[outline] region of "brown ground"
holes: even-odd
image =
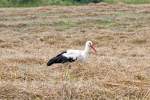
[[[128,5],[120,4],[116,5],[100,4],[95,5],[93,4],[83,6],[57,6],[33,8],[0,8],[0,99],[3,100],[74,100],[137,100],[150,100],[150,5]],[[48,67],[46,65],[47,61],[53,56],[67,48],[82,49],[86,40],[92,40],[96,44],[98,53],[95,55],[90,55],[90,57],[86,63],[77,62],[70,64],[72,66],[69,70],[68,65],[55,65]]]

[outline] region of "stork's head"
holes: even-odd
[[[87,46],[93,50],[95,54],[96,52],[96,50],[92,41],[87,41],[86,43],[86,47]]]

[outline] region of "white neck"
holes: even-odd
[[[84,52],[84,53],[88,54],[89,53],[89,49],[90,49],[88,45],[85,45]]]

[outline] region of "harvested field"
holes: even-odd
[[[93,4],[78,6],[52,6],[29,8],[0,8],[0,99],[3,100],[150,100],[150,4],[144,5],[109,4],[102,3],[98,4]],[[88,40],[92,40],[96,45],[97,51],[97,55],[91,54],[87,62],[83,63],[77,62],[70,64],[72,68],[68,68],[68,64],[58,64],[48,67],[46,65],[47,61],[58,53],[68,48],[79,49],[84,48],[84,43]]]

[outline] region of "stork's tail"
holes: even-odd
[[[47,64],[47,66],[50,66],[56,62],[56,57],[55,57],[51,59],[50,59]]]
[[[48,61],[47,66],[50,66],[55,63],[59,63],[63,62],[63,58],[65,58],[61,55],[67,52],[65,51],[62,52],[55,57],[54,57]]]

